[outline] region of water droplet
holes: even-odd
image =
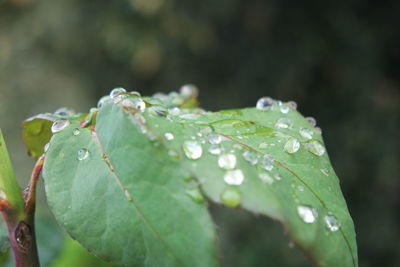
[[[305,190],[304,186],[300,185],[296,188],[301,192],[304,192],[304,188]]]
[[[132,100],[134,104],[134,108],[140,111],[140,112],[144,112],[146,108],[146,104],[143,100],[142,98],[133,98]]]
[[[200,131],[201,134],[205,136],[206,136],[212,133],[212,128],[208,126],[204,126],[206,127],[202,127]]]
[[[244,177],[243,172],[239,169],[235,169],[237,170],[229,170],[225,173],[224,178],[224,180],[227,184],[232,185],[241,185],[244,179]]]
[[[64,107],[63,107],[59,109],[57,109],[54,113],[54,115],[61,116],[73,116],[75,113],[72,109]]]
[[[174,139],[174,135],[172,133],[168,132],[164,134],[164,135],[167,141],[168,140],[169,141]]]
[[[220,197],[223,204],[227,205],[226,206],[234,208],[239,206],[240,204],[241,199],[240,192],[234,188],[227,188],[227,189],[223,191]]]
[[[61,131],[70,125],[70,124],[69,120],[59,120],[54,122],[51,128],[52,133],[57,133]]]
[[[222,153],[220,152],[222,152],[220,147],[216,144],[211,144],[208,150],[209,152],[210,153],[214,155],[218,155]]]
[[[75,130],[74,128],[72,132],[74,136],[78,136],[80,133],[80,129],[79,128],[75,128]]]
[[[276,173],[275,175],[274,173],[274,178],[279,181],[280,179],[281,181],[282,177],[280,174]]]
[[[202,155],[202,147],[200,143],[196,141],[185,141],[183,145],[183,149],[186,156],[190,159],[199,159]]]
[[[317,123],[315,119],[316,118],[311,117],[307,117],[305,118],[309,124],[313,127],[315,127]]]
[[[339,229],[341,225],[339,221],[336,217],[329,213],[330,214],[326,215],[324,219],[327,227],[329,230],[334,232],[338,230],[340,230]]]
[[[111,91],[109,95],[111,99],[114,99],[121,94],[126,93],[126,90],[123,88],[115,88],[112,90]]]
[[[79,150],[77,154],[77,159],[80,161],[87,159],[89,155],[89,151],[85,148],[83,148]]]
[[[282,117],[278,119],[277,120],[275,126],[277,128],[281,129],[285,129],[291,127],[292,123],[290,119],[288,118]]]
[[[222,140],[221,135],[214,133],[210,134],[207,137],[208,141],[212,144],[217,144],[221,143]]]
[[[271,155],[267,154],[265,155],[264,155],[259,164],[260,164],[260,167],[266,170],[271,171],[273,168],[273,159]]]
[[[236,156],[233,154],[222,154],[224,155],[220,155],[218,159],[218,164],[220,168],[227,169],[234,169],[236,166]]]
[[[310,140],[308,139],[312,139],[313,135],[313,131],[309,129],[305,128],[301,128],[299,131],[300,135],[304,138]]]
[[[46,143],[44,147],[44,152],[47,152],[50,146],[50,143]]]
[[[285,143],[284,148],[284,150],[288,153],[294,153],[298,151],[300,147],[300,143],[297,139],[293,138],[291,138]]]
[[[278,103],[279,109],[281,113],[286,114],[289,112],[290,108],[289,106],[285,104],[280,101],[278,101]]]
[[[129,94],[133,96],[140,97],[141,97],[141,94],[137,91],[130,91]]]
[[[302,220],[306,223],[313,223],[316,221],[317,213],[315,209],[309,206],[298,206],[297,209],[298,214]]]
[[[196,86],[192,84],[185,84],[187,85],[183,85],[180,89],[180,93],[183,97],[188,98],[197,97],[198,95],[198,90],[197,86]]]
[[[274,102],[275,101],[271,98],[269,97],[263,97],[259,99],[256,104],[256,108],[260,110],[266,110],[270,109]]]
[[[260,174],[258,175],[261,180],[266,183],[270,185],[273,184],[274,181],[272,177],[267,173],[261,172],[262,173],[258,173]]]
[[[288,106],[294,110],[297,110],[297,106],[298,106],[296,102],[294,101],[290,101],[286,103]]]
[[[100,108],[105,104],[110,101],[111,101],[111,99],[109,95],[101,97],[97,104],[97,107]]]
[[[306,147],[308,151],[318,156],[322,156],[325,152],[325,147],[317,141],[312,141],[308,143],[306,143]]]
[[[258,162],[258,155],[256,153],[249,151],[245,151],[242,155],[245,160],[252,165],[256,165]]]
[[[198,188],[194,188],[196,189],[191,189],[186,191],[186,194],[194,201],[198,203],[200,203],[204,202],[204,198],[202,194]]]

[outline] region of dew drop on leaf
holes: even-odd
[[[306,144],[306,146],[307,150],[312,153],[318,156],[322,156],[325,152],[325,147],[317,141],[312,141]]]
[[[224,155],[220,155],[218,159],[218,164],[220,168],[226,169],[231,170],[229,169],[234,169],[236,166],[236,156],[233,154],[222,154]]]
[[[293,138],[291,138],[285,143],[284,148],[284,149],[286,152],[291,154],[296,152],[298,151],[300,147],[300,143],[297,139]]]
[[[61,107],[63,108],[57,109],[54,113],[54,115],[61,116],[71,116],[75,114],[75,112],[71,109],[65,107]]]
[[[324,217],[324,220],[327,227],[330,231],[334,232],[338,230],[339,230],[340,226],[341,226],[339,221],[336,217],[331,214],[329,214]]]
[[[259,99],[256,104],[256,108],[260,110],[266,110],[270,109],[274,102],[275,101],[271,98],[269,97],[263,97]]]
[[[256,153],[249,151],[245,151],[242,155],[245,160],[250,164],[252,165],[256,165],[258,162],[258,155]]]
[[[311,117],[307,117],[305,118],[309,124],[313,127],[315,127],[317,123],[315,119],[316,118]]]
[[[54,122],[51,128],[52,133],[57,133],[61,131],[66,128],[70,124],[69,120],[59,120]]]
[[[143,100],[142,98],[135,98],[131,100],[134,104],[134,108],[140,111],[140,112],[144,112],[146,108],[146,104]]]
[[[141,97],[141,94],[137,91],[130,91],[129,94],[133,96],[140,97]]]
[[[309,129],[305,128],[301,128],[299,131],[299,134],[304,138],[308,140],[312,139],[313,135],[313,131]]]
[[[192,84],[185,84],[187,85],[183,85],[180,89],[180,95],[184,97],[184,98],[188,98],[197,97],[198,95],[198,90],[197,86],[196,86]]]
[[[222,139],[221,135],[214,133],[212,133],[207,136],[208,141],[212,144],[217,144],[221,143]]]
[[[282,117],[278,119],[277,120],[275,124],[275,127],[279,129],[286,129],[291,127],[292,123],[292,121],[288,118]]]
[[[222,152],[220,147],[218,146],[220,145],[215,144],[211,144],[209,147],[208,152],[214,155],[220,155],[221,153]]]
[[[225,173],[224,177],[224,181],[229,185],[241,185],[244,179],[244,177],[243,172],[239,169],[235,169],[237,170],[229,170]]]
[[[74,128],[72,132],[74,136],[78,136],[80,133],[80,129],[79,128],[75,128],[75,130]]]
[[[200,143],[196,141],[185,141],[183,144],[183,149],[186,156],[190,159],[199,159],[202,155],[202,147]]]
[[[273,184],[274,180],[273,179],[269,174],[264,172],[260,172],[259,175],[258,175],[262,182],[263,181],[265,183],[269,184],[269,185]]]
[[[290,101],[286,103],[288,106],[294,110],[297,110],[297,106],[298,106],[296,102],[294,101]]]
[[[274,173],[274,178],[277,180],[281,180],[282,178],[282,176],[280,174],[276,173],[275,175]]]
[[[165,139],[169,141],[174,139],[174,135],[172,133],[168,132],[164,134],[164,137],[167,138]]]
[[[85,148],[83,148],[79,150],[77,154],[77,159],[80,161],[87,159],[89,155],[89,151]]]
[[[286,114],[289,112],[290,108],[289,106],[285,104],[281,101],[278,101],[278,106],[281,113]]]
[[[262,159],[261,159],[259,164],[261,168],[267,170],[267,171],[271,171],[273,168],[273,163],[272,165],[273,160],[271,155],[267,154],[265,155],[264,155]]]
[[[110,95],[109,93],[110,98],[114,100],[114,99],[121,94],[126,93],[126,90],[123,88],[115,88],[111,90]]]
[[[228,188],[222,192],[220,197],[223,204],[227,205],[226,206],[234,208],[239,206],[241,201],[241,196],[239,191],[234,188]]]
[[[316,221],[317,213],[315,209],[309,206],[298,206],[297,208],[297,212],[301,219],[306,223],[313,223]]]
[[[100,108],[103,106],[104,106],[104,104],[110,101],[111,101],[111,99],[109,95],[105,96],[104,96],[100,98],[97,104],[97,107]]]

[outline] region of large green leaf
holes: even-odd
[[[177,161],[172,158],[160,147],[154,146],[147,136],[138,131],[137,125],[133,124],[130,115],[116,105],[106,105],[97,117],[96,131],[89,128],[80,128],[78,123],[72,122],[64,129],[53,136],[47,155],[43,173],[48,201],[56,217],[70,234],[96,255],[108,261],[127,266],[215,266],[214,245],[214,229],[204,203],[195,202],[186,194],[186,190],[196,188],[195,184],[186,183],[183,178]]]
[[[78,121],[72,120],[65,128],[53,135],[46,157],[44,172],[46,191],[49,203],[57,219],[74,238],[99,257],[122,265],[155,266],[213,266],[214,260],[213,227],[202,199],[202,194],[211,201],[233,207],[241,207],[255,213],[268,216],[282,223],[291,239],[320,266],[358,266],[354,227],[341,192],[337,176],[331,166],[319,131],[291,105],[268,99],[259,103],[259,108],[213,112],[206,112],[197,108],[182,108],[194,100],[184,92],[181,94],[159,95],[153,98],[145,98],[146,104],[136,93],[115,95],[113,99],[103,101],[97,116],[95,127],[81,128]]]

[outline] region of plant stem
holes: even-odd
[[[35,236],[34,219],[36,195],[36,185],[41,172],[45,156],[41,156],[36,163],[32,172],[27,194],[25,199],[22,198],[20,189],[16,181],[2,135],[0,130],[0,185],[1,189],[0,200],[0,210],[7,225],[9,238],[14,257],[16,267],[35,267],[39,266],[38,256]],[[19,203],[24,203],[24,207],[21,209]]]

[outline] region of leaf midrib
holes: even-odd
[[[127,198],[128,202],[132,204],[135,210],[141,219],[154,235],[173,256],[178,263],[182,266],[187,266],[178,257],[175,253],[173,249],[169,246],[151,223],[146,217],[141,209],[134,199],[126,186],[125,186],[117,173],[104,149],[104,148],[99,139],[95,130],[92,130],[92,138],[94,139],[100,150],[108,168],[113,175],[117,183],[120,187],[125,197]]]

